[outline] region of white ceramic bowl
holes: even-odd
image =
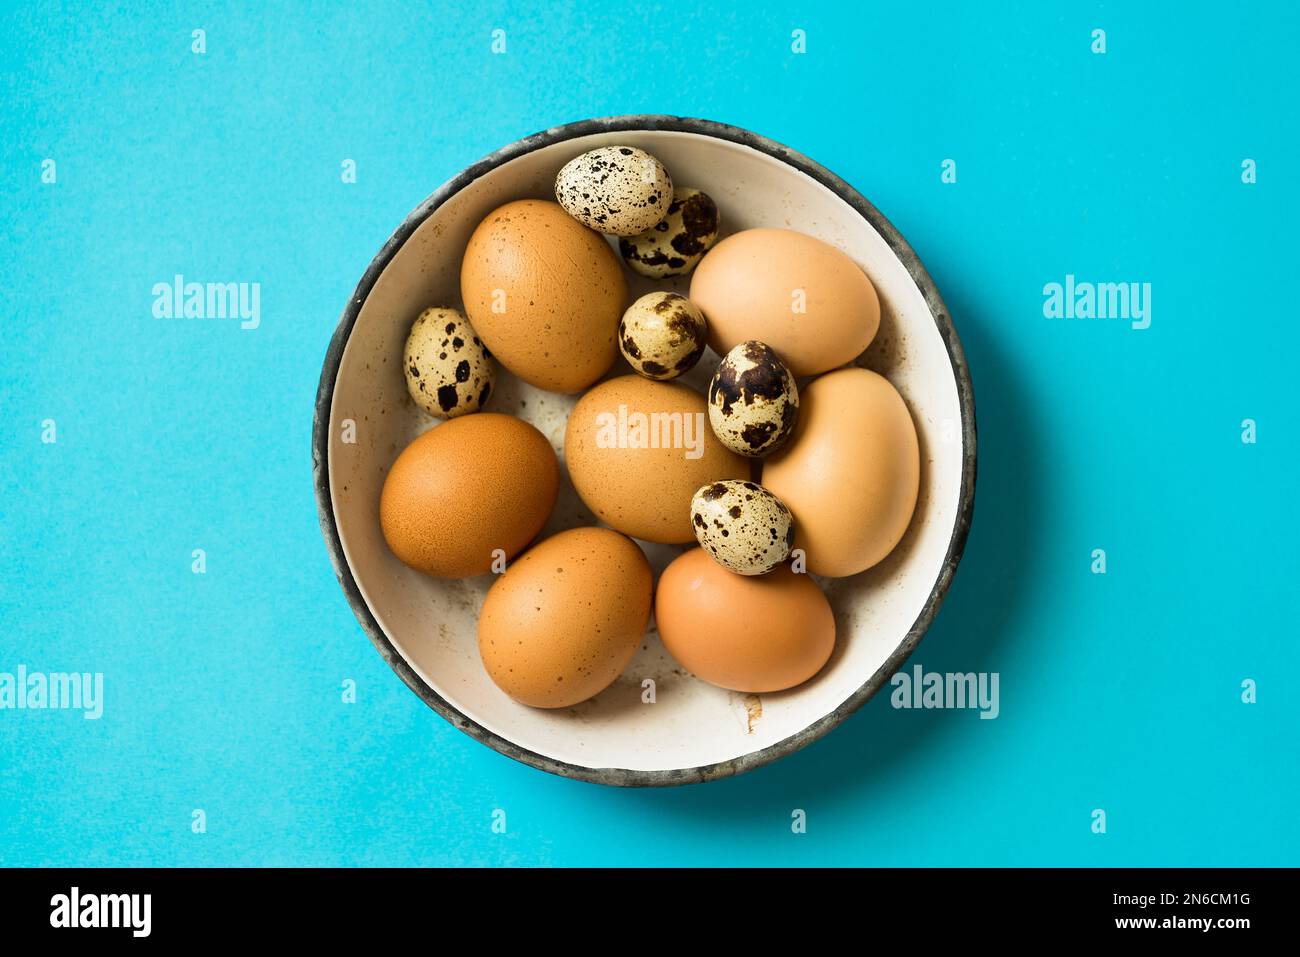
[[[431,707],[462,730],[506,755],[547,771],[594,782],[637,786],[688,783],[738,773],[787,755],[832,729],[871,696],[900,667],[930,624],[960,558],[972,515],[976,458],[974,408],[970,380],[956,332],[934,285],[905,241],[862,196],[827,170],[778,144],[739,129],[705,121],[661,116],[629,116],[575,123],[528,136],[463,171],[416,208],[371,262],[342,316],[325,359],[316,405],[313,454],[320,522],[342,587],[364,630],[395,672]],[[478,612],[493,575],[462,581],[432,580],[402,565],[386,547],[377,517],[381,485],[396,454],[420,432],[437,425],[408,398],[400,360],[405,336],[417,313],[429,305],[460,305],[459,270],[467,240],[480,219],[503,202],[526,197],[551,198],[558,168],[584,151],[610,143],[640,146],[663,160],[676,183],[706,190],[720,206],[724,235],[749,227],[785,227],[813,235],[843,250],[869,274],[881,297],[880,334],[859,363],[886,375],[908,402],[920,437],[922,466],[919,502],[909,532],[882,564],[851,578],[822,581],[836,615],[837,649],[816,678],[792,691],[753,697],[718,689],[690,676],[665,652],[653,627],[623,677],[596,698],[568,710],[539,711],[514,703],[492,684],[480,663],[475,636]],[[488,409],[515,414],[539,427],[561,455],[565,421],[575,399],[534,389],[502,370]],[[544,537],[571,526],[596,524],[565,477]],[[683,548],[642,543],[657,573]],[[718,359],[710,351],[686,380],[702,390]],[[632,296],[658,287],[686,291],[688,280],[654,284],[629,274]],[[642,703],[645,677],[656,682],[655,703]],[[610,376],[629,371],[620,360]]]

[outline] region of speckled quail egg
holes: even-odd
[[[762,342],[751,340],[736,345],[722,360],[709,385],[708,394],[710,423],[719,440],[732,451],[751,457],[764,456],[779,449],[791,435],[797,422],[799,399],[795,378],[773,349]]]
[[[698,543],[722,566],[741,575],[752,576],[766,574],[788,559],[795,537],[794,519],[791,512],[780,499],[756,483],[742,480],[727,480],[709,484],[699,489],[691,500],[692,523]]]
[[[679,187],[675,189],[665,218],[645,232],[620,239],[619,248],[624,260],[633,271],[650,278],[661,278],[682,275],[690,271],[717,240],[720,220],[717,206],[707,194],[692,188]]]
[[[490,354],[461,312],[448,307],[430,307],[417,317],[408,336],[404,350],[403,365],[409,392],[415,403],[428,413],[440,419],[449,419],[480,410],[488,400],[495,381],[495,365]]]
[[[626,310],[619,324],[618,340],[620,351],[635,371],[650,379],[665,380],[676,378],[693,368],[702,355],[706,346],[707,324],[701,311],[685,297],[676,293],[657,291],[641,296]]]
[[[651,228],[666,216],[673,194],[672,180],[661,162],[638,147],[610,146],[589,151],[570,161],[558,173],[555,186],[558,202],[570,215],[585,225],[600,232],[617,236],[635,236]]]

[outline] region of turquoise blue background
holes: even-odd
[[[514,4],[36,4],[7,11],[0,38],[0,669],[103,671],[106,714],[0,711],[0,864],[495,864],[1300,865],[1296,616],[1297,444],[1295,263],[1297,14],[1291,4],[1011,4],[736,5],[583,4],[569,11]],[[951,594],[914,660],[935,671],[998,671],[1002,713],[894,711],[882,694],[826,739],[777,764],[733,780],[669,791],[619,791],[562,780],[514,763],[454,730],[401,685],[362,635],[334,579],[317,524],[310,469],[311,408],[328,339],[358,276],[406,212],[459,169],[524,134],[585,117],[645,111],[705,117],[751,128],[815,158],[863,191],[916,247],[949,303],[973,370],[979,412],[980,470],[974,529]],[[153,319],[151,286],[174,276],[262,283],[262,327]],[[1044,319],[1042,286],[1065,277],[1152,283],[1153,325]],[[207,30],[207,54],[190,53],[191,29]],[[1090,573],[1092,549],[1106,549],[1108,574]],[[207,575],[190,573],[193,548],[207,550]],[[1241,183],[1242,159],[1258,161],[1258,184]],[[42,159],[57,160],[57,184],[40,183]],[[57,420],[58,444],[40,443],[44,418]],[[489,52],[494,28],[506,29],[507,55]],[[1107,53],[1090,53],[1092,29],[1107,30]],[[1244,418],[1258,421],[1258,444],[1240,441]],[[191,834],[192,809],[207,811],[207,834]],[[1108,812],[1107,834],[1091,833],[1092,809]],[[507,810],[508,833],[491,832],[492,809]],[[791,833],[793,808],[808,812],[807,834]],[[1245,678],[1258,682],[1258,704],[1241,703]],[[939,182],[946,158],[957,160],[958,183]],[[807,53],[791,53],[791,30],[806,30]],[[357,704],[340,701],[345,678],[358,682]],[[357,161],[358,182],[340,182],[345,158]]]

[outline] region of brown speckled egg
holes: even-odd
[[[694,367],[706,348],[707,327],[703,315],[687,298],[675,293],[658,291],[646,294],[634,302],[624,314],[619,327],[619,347],[624,357],[635,371],[651,379],[666,380],[676,378]]]
[[[691,549],[673,561],[661,574],[656,591],[655,616],[662,642],[675,659],[702,680],[730,690],[754,694],[781,691],[810,679],[826,664],[834,648],[836,629],[832,608],[817,582],[782,565],[766,576],[747,577],[733,574],[716,563],[701,549]]]
[[[697,541],[718,563],[736,573],[747,576],[767,574],[787,559],[795,537],[793,517],[788,508],[775,496],[757,484],[749,481],[730,480],[711,483],[698,490],[691,501],[692,523]]]
[[[493,683],[521,704],[542,708],[564,708],[579,703],[606,689],[627,666],[644,634],[652,603],[652,571],[641,549],[627,537],[608,529],[589,527],[564,531],[538,544],[513,563],[488,591],[478,623],[478,643],[482,661]]]
[[[421,434],[400,453],[385,479],[379,502],[379,515],[383,535],[394,555],[406,565],[438,578],[463,578],[489,572],[498,548],[508,559],[522,551],[544,526],[557,498],[559,475],[557,456],[547,439],[533,426],[509,415],[486,412],[452,419]]]
[[[736,345],[722,360],[711,381],[708,392],[710,423],[719,440],[732,451],[751,457],[759,457],[772,453],[784,445],[796,428],[799,406],[799,396],[794,376],[773,350],[762,342],[752,340]]]
[[[626,534],[655,543],[682,544],[694,541],[689,503],[695,491],[707,482],[749,476],[750,462],[724,448],[708,426],[704,398],[697,391],[677,382],[659,382],[629,374],[610,379],[589,390],[571,410],[565,431],[564,459],[578,495],[599,520]]]
[[[468,241],[461,268],[461,294],[469,321],[497,361],[527,383],[553,392],[576,393],[597,382],[617,359],[616,330],[626,304],[627,284],[617,255],[603,237],[579,224],[554,202],[521,199],[501,206],[482,220]]]
[[[619,239],[619,249],[627,265],[638,274],[655,279],[681,275],[690,271],[717,240],[720,222],[718,207],[708,195],[696,189],[677,187],[665,218],[643,233]]]
[[[403,364],[409,393],[418,406],[437,418],[448,419],[480,410],[488,400],[495,381],[495,366],[490,355],[463,315],[458,310],[444,307],[431,307],[420,314],[414,322],[405,345]]]
[[[666,216],[673,194],[672,180],[661,162],[644,150],[627,146],[610,146],[592,150],[573,159],[558,172],[555,187],[558,201],[570,215],[584,225],[604,233],[619,236],[633,236],[648,230]]]

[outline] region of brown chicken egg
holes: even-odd
[[[469,241],[461,267],[461,294],[470,323],[496,359],[521,379],[537,387],[561,393],[576,393],[596,382],[610,367],[618,354],[617,332],[627,296],[626,284],[617,255],[601,235],[575,221],[555,202],[521,199],[496,209],[479,224]]]
[[[723,447],[708,424],[704,397],[685,385],[629,375],[608,380],[586,393],[571,410],[566,430],[564,452],[568,470],[580,498],[601,521],[631,536],[653,542],[679,544],[694,541],[690,503],[695,492],[703,485],[722,479],[749,478],[749,461]]]
[[[606,689],[627,666],[646,630],[652,602],[652,571],[641,549],[624,535],[603,528],[580,528],[564,531],[539,543],[510,565],[489,591],[479,618],[478,641],[482,662],[495,685],[518,702],[538,708],[560,708],[574,705]]]
[[[391,551],[404,563],[435,578],[464,578],[488,572],[498,549],[508,559],[519,553],[542,530],[557,498],[559,472],[557,457],[549,442],[536,428],[512,416],[494,413],[479,413],[450,420],[421,434],[400,453],[385,479],[379,505],[381,528]]]
[[[789,444],[763,465],[762,485],[784,502],[796,518],[795,548],[805,550],[808,569],[816,574],[835,577],[853,575],[877,564],[899,543],[909,525],[918,497],[920,468],[918,435],[905,401],[886,379],[872,371],[856,367],[838,370],[817,378],[802,391],[799,422]]]
[[[741,231],[719,242],[700,262],[692,276],[689,297],[704,313],[709,327],[709,345],[721,356],[745,340],[760,340],[776,351],[796,377],[818,374],[852,361],[872,343],[880,323],[880,305],[876,290],[862,269],[843,252],[813,237],[789,230],[764,228]]]
[[[657,626],[664,645],[677,661],[702,680],[730,690],[758,694],[791,688],[814,676],[828,660],[835,644],[835,623],[830,604],[815,581],[783,564],[766,576],[748,577],[734,574],[716,563],[704,550],[696,548],[681,555],[664,570],[657,587],[655,607]]]

